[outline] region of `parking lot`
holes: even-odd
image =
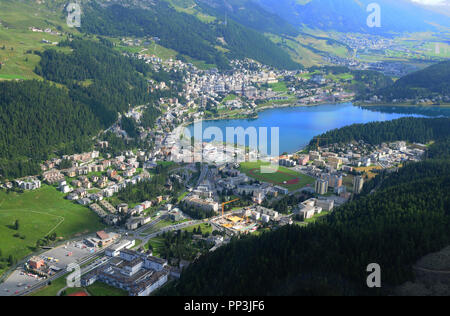
[[[43,259],[48,266],[52,267],[52,275],[64,270],[65,270],[70,263],[75,263],[84,258],[97,252],[99,248],[88,247],[82,242],[72,242],[65,245],[50,250],[38,256]],[[20,267],[13,272],[6,281],[0,284],[0,296],[8,296],[17,295],[23,292],[29,288],[41,282],[45,282],[45,278],[42,278],[26,273],[23,267]]]

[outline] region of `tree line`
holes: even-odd
[[[446,138],[450,133],[450,118],[437,118],[433,119],[421,118],[414,118],[408,117],[391,121],[379,122],[374,122],[366,124],[355,124],[338,129],[329,131],[319,136],[320,140],[320,146],[324,146],[328,144],[337,143],[347,143],[353,141],[358,141],[362,140],[372,145],[377,145],[383,142],[390,142],[402,140],[412,142],[426,143],[433,140],[437,141]],[[316,139],[310,142],[309,147],[313,148],[318,144]]]

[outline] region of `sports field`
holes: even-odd
[[[97,216],[87,208],[63,199],[63,194],[59,192],[53,187],[43,185],[41,189],[35,191],[31,191],[21,194],[13,192],[8,194],[4,191],[0,191],[0,248],[3,258],[7,258],[11,255],[18,260],[22,259],[33,252],[37,240],[55,232],[58,238],[68,239],[78,234],[83,234],[102,229],[104,227]],[[19,223],[19,229],[16,231],[14,225],[17,219]],[[0,274],[5,271],[0,270]]]
[[[257,162],[246,162],[240,164],[240,171],[244,173],[248,176],[254,179],[261,181],[270,183],[281,186],[286,188],[290,191],[294,191],[309,185],[313,185],[315,180],[313,178],[281,166],[279,166],[277,171],[272,173],[261,173],[261,166],[268,165],[269,167],[269,163]]]

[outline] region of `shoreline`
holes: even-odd
[[[428,104],[414,104],[416,105],[404,103],[395,104],[375,103],[370,103],[354,102],[353,104],[355,105],[365,107],[363,106],[373,107],[377,106],[384,107],[397,107],[424,108],[440,108],[445,109],[450,108],[450,104],[442,104],[438,105]]]
[[[203,118],[200,120],[196,120],[189,124],[193,124],[200,121],[208,121],[225,120],[246,119],[250,120],[258,118],[258,113],[268,110],[274,109],[293,108],[297,108],[304,107],[306,108],[319,106],[324,105],[336,105],[348,103],[355,105],[352,100],[344,100],[346,101],[334,102],[325,102],[325,101],[317,103],[303,104],[295,103],[268,106],[259,108],[255,108],[253,114],[257,115],[254,117],[250,117],[243,115],[238,115],[230,117],[223,117]]]
[[[367,107],[391,107],[432,108],[439,108],[446,109],[450,108],[450,104],[440,105],[439,106],[435,105],[411,105],[403,104],[405,105],[395,104],[368,104],[357,102],[350,100],[335,102],[323,102],[311,104],[292,104],[273,105],[255,109],[256,117],[249,117],[245,115],[238,115],[231,117],[221,117],[203,118],[195,120],[191,122],[187,122],[183,123],[176,128],[172,133],[176,132],[176,138],[179,139],[183,136],[184,138],[184,128],[187,128],[192,125],[206,121],[238,120],[254,120],[259,118],[258,113],[269,110],[275,109],[294,108],[298,108],[302,107],[309,108],[316,107],[324,105],[338,105],[347,103],[353,106],[362,108]],[[309,145],[307,145],[287,154],[295,154],[303,151]]]

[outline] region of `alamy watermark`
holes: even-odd
[[[72,272],[66,279],[66,284],[68,288],[80,288],[81,286],[81,269],[79,265],[75,263],[70,263],[67,267],[67,272]]]
[[[77,28],[81,27],[81,14],[82,12],[80,3],[69,3],[66,8],[66,10],[68,13],[67,19],[66,21],[68,26],[72,28]]]
[[[192,131],[186,128],[183,133],[178,134],[179,138],[175,142],[172,159],[177,162],[196,163],[194,162],[217,163],[228,163],[255,162],[259,161],[263,162],[260,169],[260,173],[273,173],[277,172],[279,167],[278,162],[280,154],[280,140],[279,127],[255,127],[251,126],[246,128],[242,127],[226,127],[224,130],[216,126],[211,126],[204,129],[202,121],[196,121],[193,125]]]
[[[381,288],[381,268],[379,264],[375,263],[370,263],[367,267],[366,271],[370,273],[367,278],[367,286],[370,288]]]
[[[367,12],[371,13],[368,15],[367,20],[367,26],[371,28],[375,27],[380,28],[381,26],[381,6],[377,3],[370,3],[367,7]]]

